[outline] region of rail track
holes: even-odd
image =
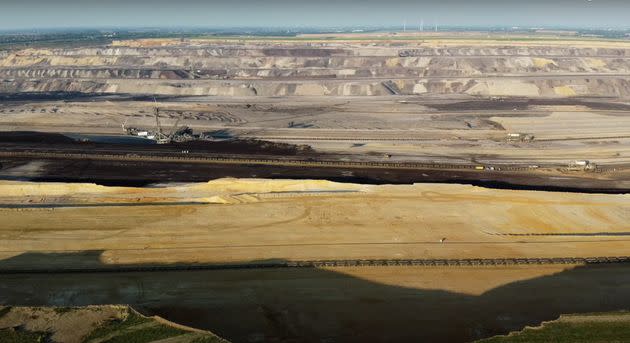
[[[544,258],[503,258],[481,259],[363,259],[341,260],[314,260],[249,263],[199,264],[179,265],[175,264],[165,265],[139,265],[105,266],[73,268],[0,268],[0,275],[7,274],[53,274],[76,273],[120,273],[143,272],[178,271],[211,270],[226,270],[296,268],[324,268],[347,267],[376,267],[413,266],[436,267],[492,266],[527,265],[558,265],[562,264],[571,265],[597,265],[619,263],[630,263],[630,256],[622,256],[620,257],[566,257]]]

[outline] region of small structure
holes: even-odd
[[[576,161],[571,161],[568,166],[568,170],[571,171],[592,171],[596,169],[596,164],[587,160],[574,160]]]
[[[508,133],[505,139],[509,142],[530,142],[534,140],[534,135],[527,133]]]

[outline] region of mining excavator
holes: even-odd
[[[126,134],[148,139],[153,140],[158,144],[167,144],[175,142],[184,142],[198,139],[194,135],[192,129],[187,126],[178,127],[181,118],[178,117],[169,134],[165,133],[160,122],[160,110],[155,99],[154,100],[155,105],[153,112],[155,119],[155,130],[146,130],[134,127],[126,127],[126,121],[122,125],[123,130]]]

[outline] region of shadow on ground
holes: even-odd
[[[478,295],[470,295],[441,290],[404,287],[382,284],[346,274],[344,269],[278,268],[272,269],[102,273],[24,274],[0,274],[0,304],[39,306],[52,305],[75,306],[94,304],[128,304],[148,315],[158,315],[175,322],[208,330],[235,342],[464,342],[500,334],[556,318],[561,314],[620,310],[630,308],[630,264],[580,266],[550,275],[504,284]],[[22,265],[49,267],[59,263],[91,266],[100,264],[100,250],[74,254],[24,254],[0,262],[0,270]],[[459,282],[456,270],[465,267],[371,267],[375,273],[395,270],[403,276],[401,280],[430,278],[440,273],[452,274],[451,284]],[[483,282],[490,267],[466,267],[465,272]],[[497,267],[489,273],[501,273],[513,268],[534,268],[533,267]]]

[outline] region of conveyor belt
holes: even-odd
[[[148,162],[200,163],[209,164],[267,165],[276,166],[311,167],[344,168],[377,169],[396,169],[419,170],[435,169],[442,170],[476,170],[483,171],[483,166],[476,164],[417,163],[413,162],[381,162],[347,161],[306,160],[272,159],[262,159],[227,157],[166,155],[150,154],[125,154],[101,153],[97,154],[87,153],[38,152],[30,151],[0,151],[0,157],[54,159],[101,160]],[[524,166],[513,166],[503,165],[493,170],[510,171],[525,171],[530,169]]]
[[[192,264],[180,265],[176,264],[164,265],[125,265],[119,266],[111,265],[94,267],[76,268],[71,267],[53,268],[8,268],[0,269],[0,274],[41,274],[64,273],[100,273],[123,272],[148,272],[173,271],[216,270],[253,269],[294,268],[361,267],[383,267],[402,266],[449,267],[476,266],[536,265],[553,265],[566,264],[571,265],[594,264],[630,263],[630,255],[620,257],[565,257],[543,258],[503,258],[481,259],[363,259],[341,260],[314,260],[252,263]]]

